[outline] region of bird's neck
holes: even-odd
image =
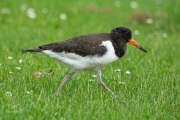
[[[119,58],[123,57],[126,53],[127,49],[127,47],[126,43],[122,42],[118,42],[113,40],[112,43],[114,47],[116,56],[118,56],[118,58]]]

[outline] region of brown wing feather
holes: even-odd
[[[58,42],[45,45],[39,46],[40,49],[44,49],[45,50],[50,49],[54,51],[52,52],[58,52],[75,53],[82,56],[93,55],[99,55],[101,56],[106,53],[107,50],[105,46],[100,46],[101,43],[102,45],[102,41],[112,40],[109,34],[107,33],[101,33],[99,34],[91,34],[79,36],[73,38],[65,41]]]
[[[51,44],[41,45],[43,46],[38,46],[39,49],[48,50],[52,49],[53,45],[54,44],[56,43],[49,43]]]

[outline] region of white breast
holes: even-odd
[[[115,51],[113,46],[111,42],[112,41],[103,41],[101,45],[105,46],[107,48],[107,52],[102,56],[96,55],[91,55],[83,57],[74,53],[67,53],[63,52],[59,53],[52,52],[52,50],[47,50],[41,51],[45,54],[50,57],[59,61],[72,68],[75,68],[79,70],[87,71],[96,72],[100,70],[107,65],[114,61],[118,60],[118,58],[115,54]]]

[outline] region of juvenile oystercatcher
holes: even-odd
[[[56,95],[57,97],[63,85],[67,82],[70,77],[71,76],[76,73],[82,71],[88,71],[97,73],[99,84],[109,92],[111,92],[111,95],[114,96],[114,94],[105,84],[102,80],[101,77],[101,69],[111,63],[119,59],[125,55],[127,50],[127,46],[126,43],[129,43],[135,46],[145,52],[147,52],[144,48],[139,45],[133,38],[133,35],[130,29],[125,27],[117,27],[119,28],[115,28],[109,33],[90,34],[78,36],[67,40],[48,44],[40,46],[39,45],[37,49],[23,49],[22,52],[41,52],[50,57],[72,68],[72,70],[69,74],[65,76],[62,82],[57,91]]]

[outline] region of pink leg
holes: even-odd
[[[72,72],[65,76],[61,84],[58,89],[57,93],[56,94],[57,97],[63,85],[67,82],[70,77],[71,76],[79,71],[75,70],[72,70]]]
[[[114,97],[114,93],[112,92],[111,91],[105,84],[102,80],[101,77],[101,70],[97,72],[99,83],[99,85],[103,87],[103,89],[104,87],[107,92],[111,92],[111,96]],[[117,97],[116,95],[115,97]]]

